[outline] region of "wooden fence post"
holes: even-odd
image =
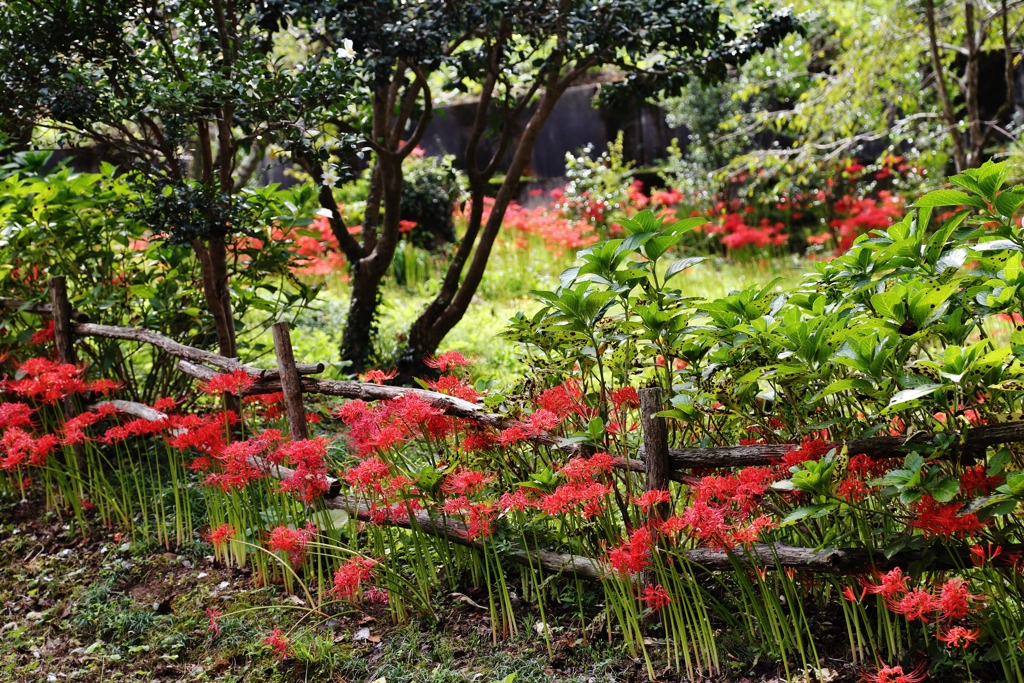
[[[48,283],[54,327],[54,338],[58,362],[77,366],[77,358],[74,346],[74,334],[72,328],[72,311],[69,300],[65,276],[53,276]],[[63,398],[64,416],[65,420],[77,416],[81,411],[81,405],[77,396],[70,395]],[[72,447],[79,472],[84,474],[87,465],[85,461],[83,447],[77,443]]]
[[[671,468],[669,460],[667,424],[665,418],[654,416],[663,409],[661,388],[654,387],[640,390],[639,395],[646,475],[645,490],[668,490]],[[659,503],[652,514],[658,514],[662,520],[667,519],[670,509],[669,503]]]
[[[55,342],[58,362],[62,364],[77,365],[77,358],[74,347],[74,335],[72,329],[72,311],[68,296],[65,276],[55,276],[49,279],[48,287],[51,300]],[[63,402],[66,419],[76,416],[80,412],[79,403],[74,396],[66,396]]]
[[[305,439],[309,437],[302,397],[301,380],[296,366],[290,337],[289,326],[285,320],[272,324],[272,331],[279,375],[285,402],[290,434],[293,441]]]
[[[52,308],[56,349],[58,361],[63,364],[77,364],[73,343],[73,337],[71,315],[71,308],[68,296],[65,276],[55,276],[50,279],[48,284]]]

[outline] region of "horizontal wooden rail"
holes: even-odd
[[[243,370],[258,380],[247,394],[275,393],[282,390],[278,370],[253,368],[242,364],[239,360],[188,346],[151,330],[85,323],[72,325],[74,335],[110,338],[151,344],[179,359],[178,367],[185,373],[204,380],[212,378],[217,372],[205,366],[211,366],[222,372]],[[505,429],[516,423],[513,419],[484,411],[481,406],[445,394],[414,388],[395,387],[338,380],[313,379],[307,376],[322,373],[325,367],[322,363],[295,364],[300,375],[302,392],[373,401],[393,399],[411,392],[453,416],[468,419],[496,429]],[[799,443],[703,448],[669,448],[671,479],[686,482],[690,477],[684,470],[742,467],[774,464],[787,453],[799,448]],[[937,433],[919,432],[911,436],[881,436],[844,442],[851,454],[864,454],[877,459],[903,456],[913,450],[933,443]],[[973,427],[965,432],[959,446],[959,453],[971,457],[979,455],[989,446],[1005,443],[1024,442],[1024,420]],[[52,314],[52,304],[33,304],[17,299],[0,297],[0,304],[8,308],[20,308],[33,313]],[[647,469],[642,459],[617,458],[617,466],[640,472]],[[542,433],[529,436],[527,440],[546,446],[559,446],[559,440],[551,434]],[[575,452],[576,448],[568,446],[566,451]]]
[[[225,357],[214,353],[185,345],[158,333],[142,328],[131,328],[87,323],[74,325],[72,331],[75,335],[108,338],[147,343],[157,347],[177,358],[210,365],[226,372],[242,370],[257,378],[274,378],[278,376],[277,369],[260,369],[243,365],[238,359]],[[318,374],[324,371],[325,366],[322,362],[311,364],[296,364],[300,374]]]
[[[925,569],[931,571],[960,569],[972,565],[972,555],[969,546],[947,546],[935,544],[924,551],[911,550],[901,551],[888,558],[877,550],[858,548],[804,548],[778,544],[755,544],[747,548],[739,548],[730,551],[712,548],[677,549],[672,551],[692,564],[696,569],[708,571],[730,571],[738,565],[772,569],[782,568],[805,572],[837,574],[864,574],[874,569],[885,570],[898,566],[905,568],[929,555]],[[607,577],[612,570],[603,560],[542,549],[513,546],[502,555],[517,564],[540,567],[548,572],[572,574],[582,579],[597,580]],[[483,550],[483,543],[470,537],[468,526],[461,521],[445,517],[434,517],[420,509],[405,520],[389,522],[393,526],[418,530],[456,544]],[[344,511],[363,521],[371,521],[373,516],[367,501],[341,492],[341,481],[329,477],[329,490],[322,500],[325,507]],[[149,420],[163,420],[168,416],[144,404],[128,401],[110,401],[119,411]],[[255,459],[256,465],[277,479],[288,479],[294,470]],[[1024,551],[1023,544],[1002,545],[1003,557]],[[88,409],[95,410],[102,404],[92,404]]]
[[[710,468],[721,468],[770,465],[778,462],[785,454],[800,448],[798,443],[783,444],[758,444],[730,447],[708,448],[669,448],[669,459],[674,470]],[[901,457],[916,449],[933,444],[937,433],[919,432],[911,436],[882,436],[832,443],[837,447],[847,446],[850,455],[863,454],[875,459]],[[990,446],[1006,443],[1024,442],[1024,421],[1013,421],[1002,423],[972,427],[965,432],[959,447],[962,454],[978,455]]]
[[[0,297],[0,308],[12,310],[21,310],[21,311],[35,314],[53,316],[53,306],[49,303],[34,303],[19,299],[7,297]],[[88,315],[79,311],[71,310],[70,318],[76,322],[83,323],[87,323],[89,319]]]
[[[511,424],[512,420],[480,410],[479,406],[459,398],[436,392],[416,388],[398,387],[338,380],[328,380],[305,377],[301,381],[302,392],[373,401],[394,399],[407,394],[413,394],[427,401],[451,416],[469,419],[484,425],[500,429]],[[178,367],[182,372],[202,380],[207,381],[215,375],[214,371],[187,360],[179,360]],[[277,377],[269,377],[256,383],[245,394],[254,395],[279,392],[283,389]]]

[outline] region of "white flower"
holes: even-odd
[[[351,60],[355,58],[355,54],[352,40],[348,39],[344,39],[342,42],[342,49],[338,50],[336,54],[346,59]]]
[[[333,170],[329,170],[323,174],[322,179],[322,183],[326,186],[332,188],[334,187],[340,178]]]

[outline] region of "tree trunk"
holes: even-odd
[[[372,356],[380,285],[392,261],[399,239],[400,206],[403,178],[400,159],[379,155],[374,176],[380,181],[384,212],[383,224],[370,252],[364,257],[352,263],[351,299],[342,339],[341,359],[350,363],[350,370],[360,372],[366,368]],[[363,228],[364,233],[369,227],[365,224]],[[364,250],[369,246],[364,241]]]
[[[987,135],[984,133],[978,97],[979,69],[979,63],[981,46],[975,31],[974,3],[969,0],[965,4],[965,33],[967,52],[964,80],[964,95],[966,103],[968,126],[969,149],[966,161],[967,167],[972,168],[980,166]],[[984,40],[983,34],[980,40]]]
[[[224,237],[210,238],[208,245],[204,245],[197,237],[192,240],[192,245],[199,259],[203,278],[203,293],[214,321],[218,340],[219,354],[224,357],[238,358],[237,345],[230,294],[227,261],[227,245]],[[236,412],[240,412],[240,402],[237,396],[224,394],[225,408]]]
[[[476,237],[473,221],[478,207],[482,218],[483,190],[474,188],[472,200],[473,204],[470,227],[446,274],[444,284],[438,295],[411,326],[407,347],[401,358],[403,373],[416,374],[417,369],[421,369],[424,358],[435,353],[441,341],[463,317],[482,279],[493,244],[502,224],[505,212],[514,197],[521,176],[531,158],[533,148],[545,123],[564,91],[564,87],[558,86],[545,91],[518,144],[507,174],[495,197],[495,201],[465,276],[458,284]],[[481,225],[478,218],[475,225]]]
[[[953,155],[956,171],[961,173],[967,166],[967,156],[964,139],[958,127],[958,122],[953,109],[952,102],[945,81],[945,71],[939,54],[934,5],[933,0],[927,0],[925,5],[929,42],[929,49],[932,67],[936,81],[936,88],[943,111],[943,118],[953,143]]]

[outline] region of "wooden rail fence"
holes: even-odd
[[[302,396],[306,392],[368,401],[389,400],[412,392],[445,413],[500,430],[517,423],[514,419],[486,412],[482,406],[445,394],[421,389],[312,378],[326,369],[322,363],[296,363],[287,322],[272,325],[277,369],[252,368],[234,359],[184,345],[151,330],[92,324],[85,314],[71,310],[63,276],[49,280],[50,304],[37,304],[0,296],[1,307],[53,317],[57,354],[60,362],[76,364],[74,337],[102,337],[150,344],[179,359],[176,367],[184,373],[206,382],[220,372],[244,371],[256,378],[247,395],[283,392],[290,435],[295,439],[309,438]],[[615,466],[646,474],[645,490],[668,490],[670,481],[693,480],[686,470],[775,465],[785,454],[801,447],[796,443],[703,448],[669,448],[666,419],[657,415],[662,409],[661,389],[650,388],[639,390],[643,443],[639,459],[619,456]],[[849,574],[901,566],[922,559],[922,551],[902,551],[887,557],[877,550],[861,548],[806,548],[775,544],[755,544],[748,548],[721,550],[710,548],[683,549],[676,551],[697,567],[710,571],[733,569],[736,562],[750,566],[789,568],[804,571]],[[565,572],[587,579],[601,579],[611,571],[604,561],[537,548],[513,548],[507,558],[523,565],[533,564],[551,572]],[[958,455],[976,456],[992,445],[1024,442],[1024,421],[977,426],[958,434]],[[933,442],[938,433],[919,432],[911,436],[883,436],[843,441],[850,454],[864,454],[875,459],[897,457]],[[470,538],[466,524],[420,510],[393,524],[415,529],[465,546],[483,548],[480,542]],[[327,508],[344,510],[359,519],[370,520],[370,509],[366,502],[341,492],[341,482],[333,478],[323,502]],[[956,569],[971,565],[968,547],[939,545],[928,548],[930,569]],[[113,400],[87,406],[93,410],[108,402],[121,412],[154,421],[166,419],[167,415],[137,402]],[[559,439],[544,433],[529,438],[541,445],[560,447]],[[267,468],[274,477],[285,480],[292,472],[287,468],[274,465]],[[1008,554],[1024,550],[1024,545],[1003,545]],[[665,517],[670,506],[660,505],[652,513]]]

